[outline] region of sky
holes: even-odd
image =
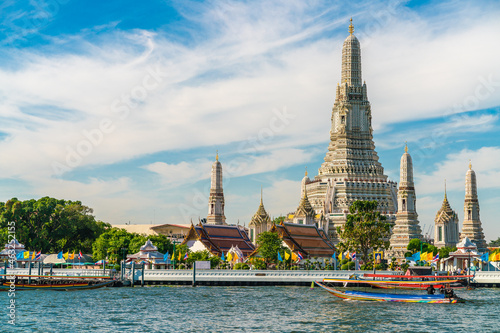
[[[247,224],[259,206],[261,186],[266,210],[273,218],[296,210],[300,199],[300,182],[306,169],[313,178],[326,155],[335,88],[340,79],[341,49],[352,17],[356,35],[361,43],[363,77],[371,104],[376,151],[389,179],[399,182],[399,165],[406,141],[413,160],[419,219],[424,232],[433,235],[434,216],[441,206],[446,178],[448,200],[462,222],[466,172],[470,161],[477,176],[482,223],[487,241],[500,238],[500,225],[495,207],[500,200],[500,42],[500,3],[496,1],[259,1],[149,1],[5,0],[0,6],[0,202],[14,197],[23,200],[47,196],[78,201],[94,209],[96,219],[113,224],[152,224],[196,222],[207,215],[211,167],[217,151],[224,170],[225,215],[229,224]]]

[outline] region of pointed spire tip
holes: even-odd
[[[354,28],[352,22],[352,16],[350,20],[349,31],[350,35],[352,35],[354,31]]]

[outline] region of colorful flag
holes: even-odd
[[[427,259],[429,260],[427,261],[433,261],[435,259],[435,255],[434,257],[433,252],[430,252],[428,255]],[[435,260],[439,259],[439,254],[436,255],[438,258]]]
[[[24,254],[24,259],[29,259],[30,255],[30,252],[29,251],[25,251]]]
[[[78,258],[79,260],[83,258],[83,256],[80,250],[79,253]]]
[[[232,253],[228,252],[227,259],[229,262],[232,261]]]
[[[332,259],[336,259],[336,253],[335,251],[332,255]]]
[[[31,257],[31,260],[35,260],[36,255],[36,251],[34,251]]]
[[[355,252],[353,253],[352,253],[351,257],[354,261],[356,258],[356,252]]]
[[[63,253],[63,258],[66,260],[68,260],[69,256],[69,251],[67,251],[64,255]]]
[[[281,255],[279,251],[278,252],[278,261],[282,262],[283,261]]]
[[[489,255],[487,251],[486,254],[485,252],[482,256],[481,254],[480,260],[484,262],[488,262],[489,260]]]
[[[343,253],[339,253],[338,258],[339,260],[343,260],[344,258],[344,254]]]
[[[181,261],[182,257],[181,253],[179,250],[178,257],[178,261]]]
[[[297,255],[300,260],[303,260],[303,257],[301,253],[299,252],[297,252]]]
[[[285,251],[284,258],[285,256],[285,260],[288,260],[290,258],[290,254],[289,253]]]
[[[188,252],[186,252],[184,258],[184,260],[187,260],[188,258]]]
[[[74,260],[75,254],[73,250],[73,252],[70,256],[69,254],[69,259],[72,260]]]
[[[24,257],[24,252],[20,252],[16,255],[16,259],[23,259]]]
[[[233,257],[233,261],[237,261],[239,258],[237,254],[238,253],[234,253]]]
[[[40,260],[41,258],[41,252],[40,250],[37,254],[36,252],[35,259],[36,260]]]
[[[420,251],[412,255],[413,260],[411,261],[420,261],[421,254]]]
[[[169,253],[167,250],[167,254],[166,252],[163,258],[164,262],[167,262],[169,259]]]
[[[60,251],[57,256],[57,259],[63,259],[63,253],[64,252]]]
[[[421,253],[420,256],[419,260],[422,261],[426,261],[427,259],[427,252],[423,252],[425,253]]]
[[[299,259],[297,255],[296,255],[293,251],[291,255],[292,257],[292,261],[297,261]]]
[[[224,261],[225,261],[225,258],[224,253],[222,250],[221,260]]]

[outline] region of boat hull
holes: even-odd
[[[53,283],[56,281],[44,281],[47,283],[33,283],[29,284],[25,283],[14,283],[15,290],[33,290],[37,289],[50,290],[61,290],[59,291],[68,290],[80,290],[85,289],[87,290],[92,289],[96,289],[104,287],[109,286],[114,283],[113,279],[108,281],[100,282],[96,283],[92,282],[82,282],[66,283],[68,282],[60,283]],[[12,290],[12,283],[7,282],[0,286],[0,291],[5,291]]]
[[[314,282],[320,287],[326,290],[331,294],[339,298],[347,300],[366,301],[391,302],[418,303],[450,304],[465,302],[464,300],[458,297],[448,298],[441,294],[433,295],[418,295],[396,294],[374,293],[370,293],[355,291],[347,291],[343,292],[327,286],[318,282]]]

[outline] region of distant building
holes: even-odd
[[[237,247],[245,257],[252,253],[255,249],[244,227],[237,225],[217,225],[201,224],[191,226],[188,233],[181,244],[182,245],[187,245],[191,251],[197,251],[208,250],[213,255],[221,257],[223,252],[226,254],[233,247]]]
[[[400,180],[398,192],[398,209],[395,222],[390,240],[391,250],[387,252],[390,257],[394,257],[400,259],[404,259],[404,255],[407,251],[407,247],[411,239],[422,239],[422,232],[419,225],[418,216],[416,209],[416,197],[413,179],[413,168],[411,156],[408,152],[408,147],[405,145],[405,153],[401,156],[400,171]]]
[[[257,212],[253,216],[249,224],[250,238],[255,245],[260,233],[269,231],[272,227],[272,221],[270,217],[264,207],[263,203],[262,190],[261,191],[261,197],[259,206]]]
[[[448,201],[445,188],[445,192],[444,199],[442,205],[440,209],[437,213],[435,219],[435,230],[434,245],[439,248],[444,247],[452,247],[456,245],[459,240],[458,217],[455,211],[453,211]]]
[[[479,213],[479,205],[477,193],[477,188],[476,175],[472,167],[471,163],[469,163],[469,168],[466,174],[465,189],[464,218],[461,236],[460,235],[461,240],[468,238],[474,243],[476,244],[478,250],[481,252],[487,251],[487,244],[484,236]]]
[[[211,188],[210,190],[208,207],[207,224],[222,225],[226,225],[226,219],[224,213],[224,209],[225,201],[224,203],[223,184],[223,179],[222,166],[218,158],[218,152],[216,156],[216,161],[213,163],[211,173]]]

